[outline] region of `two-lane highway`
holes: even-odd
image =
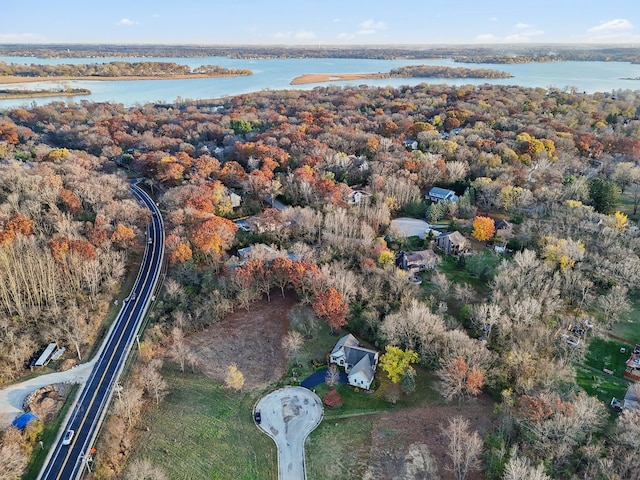
[[[164,253],[164,224],[158,208],[148,195],[136,185],[132,184],[133,193],[137,200],[152,211],[152,219],[147,230],[146,248],[134,287],[115,320],[98,355],[98,359],[90,376],[80,394],[64,428],[60,433],[56,444],[52,449],[38,479],[45,480],[71,480],[80,478],[85,464],[82,459],[87,459],[112,396],[119,377],[153,296],[161,276]],[[63,436],[69,429],[75,432],[70,444],[63,446]]]

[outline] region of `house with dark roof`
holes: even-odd
[[[445,201],[458,202],[458,197],[454,191],[437,187],[433,187],[425,196],[425,198],[433,202],[441,202]]]
[[[507,240],[511,238],[513,234],[513,228],[512,224],[507,221],[503,219],[498,219],[494,221],[495,232],[495,236]]]
[[[338,340],[330,355],[330,363],[344,367],[350,385],[360,388],[369,389],[374,378],[379,356],[379,352],[361,347],[357,339],[351,333]]]

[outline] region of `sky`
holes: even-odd
[[[640,5],[637,0],[437,0],[207,0],[83,0],[0,0],[0,43],[222,44],[255,45],[394,45],[565,43],[619,43],[640,45]]]

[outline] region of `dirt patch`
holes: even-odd
[[[235,362],[245,379],[244,389],[252,389],[261,388],[279,379],[286,373],[287,361],[281,342],[289,327],[288,314],[297,301],[293,294],[288,295],[284,300],[279,293],[273,292],[271,303],[265,299],[251,305],[250,312],[242,309],[235,312],[214,326],[190,336],[187,340],[200,361],[200,369],[204,374],[217,381],[223,382],[229,365]]]
[[[448,441],[441,431],[441,427],[447,424],[449,418],[459,415],[469,420],[471,428],[483,436],[492,429],[495,418],[493,411],[493,403],[490,397],[484,396],[466,404],[459,410],[456,405],[406,409],[389,412],[377,416],[373,430],[369,466],[365,479],[377,479],[382,478],[398,480],[429,479],[454,480],[454,474],[446,469],[449,462],[447,454]],[[485,475],[481,472],[471,472],[466,476],[467,480],[482,480]]]

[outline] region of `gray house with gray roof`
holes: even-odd
[[[361,347],[357,339],[352,334],[348,334],[340,339],[336,344],[330,355],[330,363],[344,367],[348,377],[348,383],[355,387],[369,389],[374,378],[379,356],[379,352]]]

